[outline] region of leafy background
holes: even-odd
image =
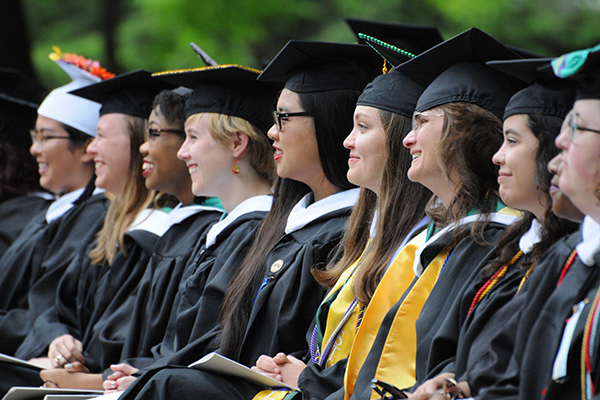
[[[291,39],[352,42],[356,40],[343,18],[348,17],[437,26],[447,39],[472,26],[482,29],[501,41],[549,56],[554,56],[600,43],[600,1],[583,0],[372,0],[368,2],[357,0],[131,0],[3,0],[20,2],[28,32],[29,50],[35,73],[49,89],[65,83],[69,78],[47,58],[52,46],[57,45],[65,52],[77,53],[96,60],[112,72],[121,73],[141,68],[151,71],[197,67],[202,65],[188,44],[194,41],[220,63],[234,63],[261,68]]]

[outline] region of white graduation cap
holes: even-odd
[[[101,104],[69,93],[74,90],[102,81],[101,77],[96,76],[72,63],[67,62],[60,54],[60,50],[54,49],[58,52],[50,54],[50,58],[58,64],[71,78],[73,82],[55,89],[46,97],[38,109],[38,114],[45,117],[50,118],[77,129],[95,138]]]

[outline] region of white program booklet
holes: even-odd
[[[97,390],[68,389],[60,388],[27,387],[26,387],[12,387],[1,400],[19,400],[42,399],[48,395],[78,395],[85,394],[91,397],[97,396],[103,393],[103,391]]]
[[[260,386],[267,388],[285,388],[293,390],[297,390],[297,388],[285,384],[255,371],[243,365],[214,352],[208,354],[197,361],[189,365],[188,367],[238,377]]]
[[[21,359],[4,354],[0,353],[0,362],[2,362],[20,365],[22,366],[40,370],[45,369],[47,368]]]

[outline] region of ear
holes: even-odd
[[[239,131],[232,136],[231,148],[232,150],[232,155],[236,158],[243,158],[248,147],[250,143],[250,138],[245,132]]]

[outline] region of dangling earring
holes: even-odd
[[[233,174],[239,174],[240,170],[239,166],[237,165],[238,159],[236,158],[232,167],[232,170]]]

